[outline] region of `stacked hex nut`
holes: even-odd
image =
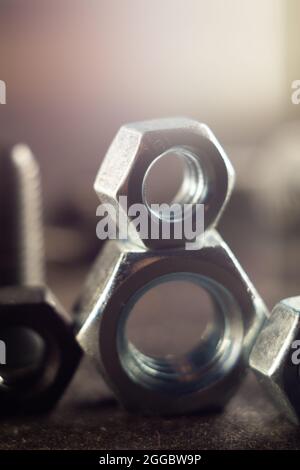
[[[234,185],[234,171],[223,149],[207,126],[186,118],[175,118],[150,121],[127,125],[121,128],[110,147],[96,178],[95,188],[102,204],[110,203],[120,210],[119,196],[127,196],[129,205],[142,202],[146,205],[144,190],[145,177],[150,166],[169,151],[175,151],[181,155],[188,168],[180,193],[184,195],[182,202],[188,201],[194,204],[204,204],[205,221],[204,225],[205,233],[195,238],[193,251],[184,249],[186,239],[154,239],[140,236],[134,224],[129,224],[129,241],[109,240],[97,260],[77,305],[81,326],[78,336],[79,341],[84,350],[96,363],[103,376],[120,402],[129,410],[145,413],[180,414],[219,408],[223,407],[233,394],[239,384],[247,365],[250,351],[267,313],[265,305],[231,251],[215,229],[218,220],[228,201]],[[151,287],[174,277],[187,280],[204,288],[213,299],[217,313],[216,327],[203,344],[200,337],[198,346],[188,354],[174,359],[149,357],[140,352],[127,338],[125,332],[126,322],[137,300]],[[154,222],[161,223],[157,214]],[[171,225],[179,222],[171,219]],[[153,215],[149,209],[149,219]]]

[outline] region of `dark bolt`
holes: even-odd
[[[44,259],[40,178],[38,166],[29,148],[24,145],[18,145],[0,150],[0,339],[1,343],[0,354],[0,410],[9,411],[38,411],[50,408],[60,396],[75,371],[81,356],[81,351],[74,337],[71,320],[45,285],[44,272]]]

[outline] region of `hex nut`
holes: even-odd
[[[126,209],[118,203],[120,196],[126,196],[128,207],[138,203],[147,206],[143,189],[146,174],[151,164],[170,150],[175,149],[181,154],[188,167],[181,191],[180,201],[193,204],[205,204],[204,230],[215,227],[227,203],[233,188],[235,179],[233,167],[221,146],[209,128],[205,125],[191,119],[183,118],[172,118],[170,119],[160,119],[124,125],[119,131],[113,141],[103,161],[95,181],[95,189],[101,202],[105,204],[109,203],[117,210],[123,211],[125,220],[132,221]],[[156,239],[138,233],[134,224],[129,223],[129,236],[133,242],[152,248],[164,248],[184,245],[186,241],[184,235],[179,241],[174,235],[167,239],[163,239],[161,235]],[[148,207],[149,228],[151,222],[159,225],[162,221],[161,217],[155,217]],[[172,235],[175,227],[183,223],[183,218],[178,220],[174,218],[170,223]]]
[[[249,355],[258,332],[267,314],[265,305],[229,248],[214,229],[206,232],[204,245],[197,250],[148,250],[132,245],[110,240],[105,245],[90,275],[85,289],[77,305],[77,309],[82,327],[78,334],[78,340],[86,354],[93,359],[117,398],[126,409],[146,414],[160,414],[164,415],[181,414],[220,408],[226,404],[238,386],[248,363]],[[201,344],[189,355],[177,358],[177,362],[158,361],[139,352],[126,338],[125,327],[132,305],[152,282],[161,282],[163,277],[183,274],[192,282],[199,282],[214,299],[218,309],[220,324],[225,324],[222,337],[216,339],[213,335],[206,344]],[[213,351],[212,356],[206,357],[209,349]]]
[[[7,329],[25,328],[37,335],[44,345],[42,361],[38,369],[29,376],[25,375],[23,379],[15,387],[13,383],[7,383],[3,379],[7,373],[5,364],[0,366],[0,373],[2,380],[0,387],[0,413],[29,412],[39,412],[49,410],[61,396],[71,379],[78,366],[82,353],[81,349],[75,338],[72,323],[69,317],[51,293],[45,287],[9,287],[0,289],[0,317],[1,321],[0,334],[0,339],[6,336]],[[9,348],[17,348],[19,345],[5,342],[7,358],[12,352]]]
[[[295,341],[300,341],[300,296],[283,300],[275,306],[270,318],[266,320],[265,324],[256,341],[250,357],[250,366],[257,376],[259,381],[280,411],[284,415],[295,424],[299,424],[300,412],[300,373],[299,364],[292,359],[295,352]]]

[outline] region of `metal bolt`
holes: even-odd
[[[0,154],[0,259],[0,286],[18,286],[43,285],[44,279],[43,244],[41,214],[41,197],[39,171],[37,164],[28,147],[24,145],[16,145],[16,146],[2,150]],[[28,373],[32,373],[41,362],[45,351],[44,343],[33,332],[24,328],[8,327],[1,330],[1,339],[7,347],[7,364],[0,368],[2,380],[6,383],[10,383],[27,378]]]
[[[24,145],[18,145],[0,150],[0,339],[5,346],[5,363],[0,366],[0,409],[2,404],[9,405],[15,409],[20,405],[24,409],[45,409],[58,398],[62,390],[71,377],[78,363],[81,351],[73,336],[71,322],[45,286],[43,234],[42,226],[41,193],[39,169],[34,157],[29,148]],[[62,372],[63,362],[70,367]],[[63,350],[65,342],[66,351]]]

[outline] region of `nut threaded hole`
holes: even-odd
[[[160,277],[151,282],[133,296],[123,312],[118,331],[118,349],[120,360],[125,371],[134,381],[149,388],[167,390],[179,393],[184,393],[204,387],[217,380],[228,372],[236,363],[240,354],[243,340],[243,326],[240,310],[231,294],[223,287],[211,279],[199,275],[188,273],[177,273]],[[170,321],[169,333],[160,331],[155,334],[154,329],[150,334],[152,340],[160,337],[167,340],[157,346],[158,342],[152,343],[152,351],[147,342],[137,342],[132,330],[132,324],[135,316],[140,314],[147,303],[149,308],[149,296],[158,296],[158,301],[150,303],[150,308],[159,308],[159,296],[155,290],[165,291],[164,300],[159,311],[156,315],[162,317],[166,314],[163,310],[168,300],[172,307],[172,298],[177,292],[177,306],[182,317],[180,322]],[[198,313],[199,321],[187,317],[188,306],[186,298],[182,297],[183,305],[180,305],[180,295],[184,283],[190,293],[194,289],[193,299],[194,307],[194,315]],[[194,344],[189,343],[189,348],[178,340],[182,339],[185,321],[193,324],[185,330],[191,332],[186,339],[194,339]],[[166,353],[166,346],[172,342],[174,349]],[[147,323],[143,325],[147,334]],[[168,333],[172,341],[168,341]],[[177,335],[175,339],[175,330]]]

